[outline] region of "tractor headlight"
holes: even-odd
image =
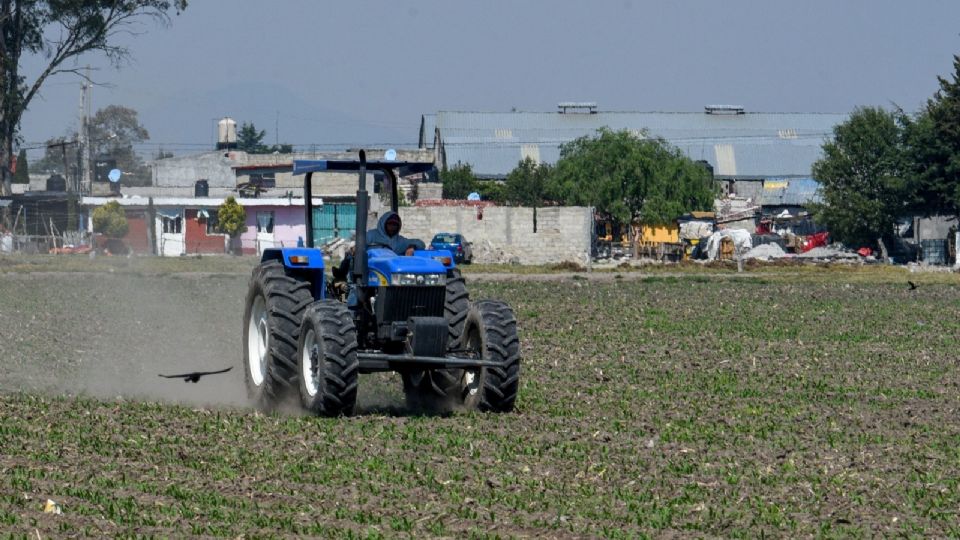
[[[399,285],[403,286],[410,285],[428,286],[441,285],[445,285],[445,274],[422,274],[400,273],[394,273],[391,278],[392,285]]]

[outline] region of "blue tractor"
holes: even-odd
[[[519,383],[520,357],[515,315],[509,305],[496,300],[472,301],[450,251],[418,249],[411,255],[399,255],[387,246],[367,242],[368,193],[366,183],[367,171],[381,171],[394,213],[398,206],[398,177],[431,170],[434,164],[391,160],[367,161],[363,150],[357,160],[294,161],[294,175],[305,174],[304,186],[306,247],[267,249],[251,276],[244,317],[243,361],[249,398],[262,410],[270,410],[289,397],[299,397],[301,406],[322,416],[351,415],[355,409],[359,374],[394,370],[401,375],[407,404],[419,410],[444,411],[459,409],[506,412],[513,410]],[[313,174],[324,171],[358,171],[355,256],[347,277],[349,294],[338,294],[325,270],[323,253],[314,247],[312,192]]]

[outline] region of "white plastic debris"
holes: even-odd
[[[47,500],[44,506],[43,512],[46,513],[58,515],[62,514],[62,510],[59,504],[51,499],[47,499]]]

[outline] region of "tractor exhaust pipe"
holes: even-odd
[[[353,281],[358,286],[364,286],[367,273],[367,257],[366,240],[368,205],[368,194],[366,190],[366,156],[364,150],[360,150],[359,155],[360,164],[359,173],[359,186],[356,195],[356,224],[355,249],[353,269]]]

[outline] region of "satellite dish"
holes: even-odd
[[[122,172],[118,169],[113,169],[109,171],[108,176],[109,181],[114,183],[118,182],[122,174]]]
[[[387,149],[384,155],[384,159],[388,161],[395,161],[397,158],[397,153],[395,149]]]

